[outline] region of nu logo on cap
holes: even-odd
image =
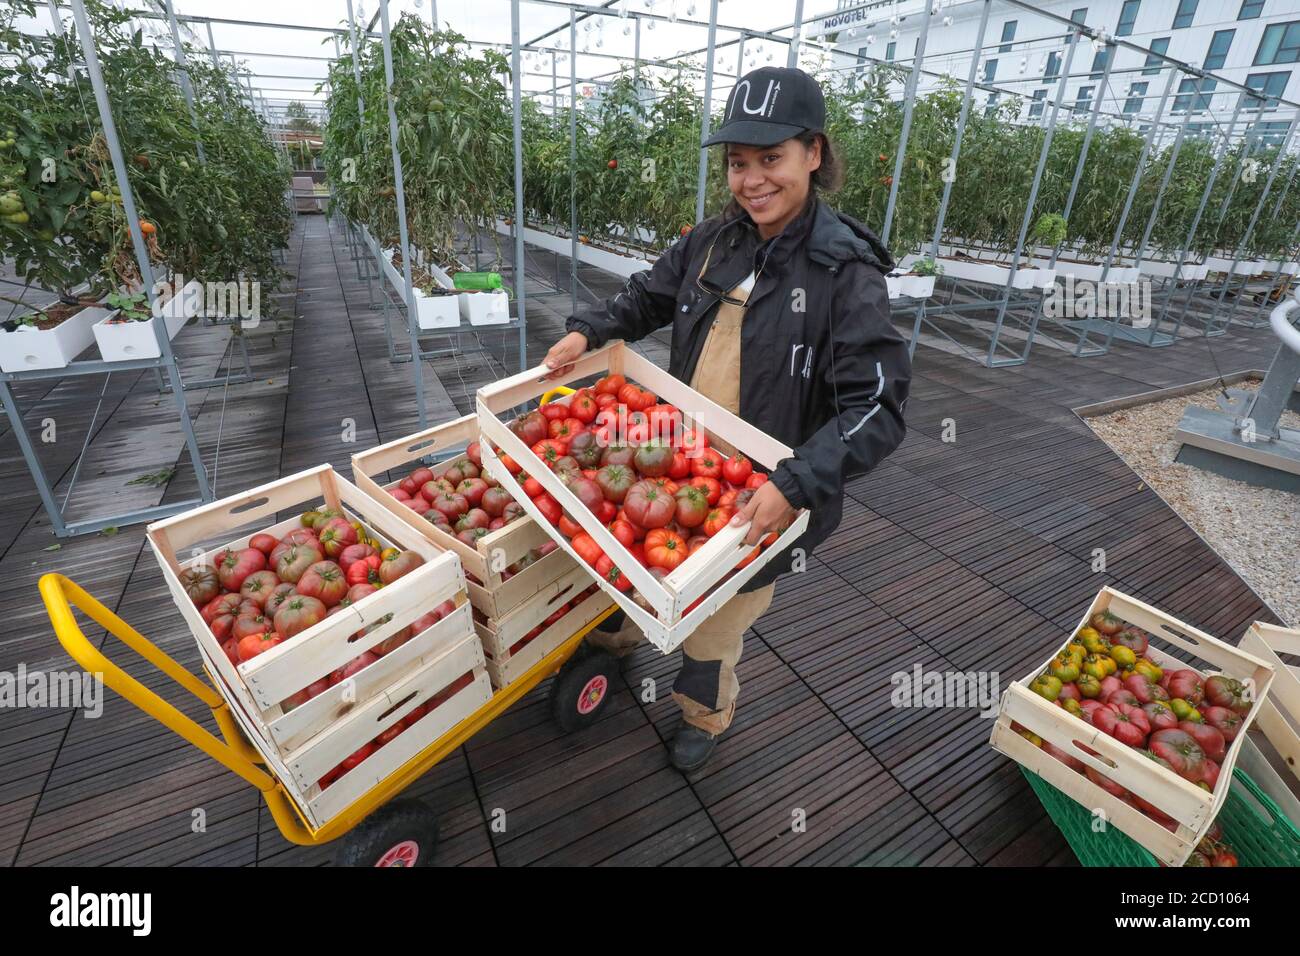
[[[729,120],[734,117],[736,106],[740,105],[743,112],[749,115],[761,115],[766,118],[770,118],[778,97],[780,88],[780,80],[770,79],[762,101],[757,108],[751,107],[748,101],[751,90],[750,80],[746,79],[738,83],[733,93],[731,109],[728,115]],[[742,86],[744,90],[742,95]]]

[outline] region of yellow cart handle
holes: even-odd
[[[249,757],[255,753],[243,739],[222,697],[71,580],[60,574],[48,572],[39,579],[39,590],[58,639],[69,655],[88,672],[102,677],[103,682],[127,700],[263,792],[268,793],[278,787],[275,779],[253,763]],[[115,665],[85,637],[72,611],[73,605],[212,709],[216,720],[228,739],[238,741],[243,749],[221,740]]]
[[[575,390],[565,386],[559,386],[544,393],[540,400],[540,404],[546,404],[552,401],[556,398],[573,394]]]

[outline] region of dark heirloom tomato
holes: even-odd
[[[482,499],[489,486],[482,478],[471,478],[460,482],[456,487],[456,492],[466,498],[471,508],[477,508],[481,506]]]
[[[238,593],[226,593],[215,598],[201,609],[201,615],[219,641],[223,641],[229,636],[235,622],[239,617],[256,616],[262,611],[256,603],[243,598]]]
[[[479,506],[490,516],[494,518],[502,516],[505,509],[513,500],[509,493],[503,488],[498,487],[486,489]]]
[[[267,598],[263,608],[264,612],[272,616],[282,603],[290,596],[297,593],[294,583],[281,582],[274,587],[271,593]]]
[[[216,556],[216,572],[222,587],[229,591],[238,591],[245,578],[256,571],[264,570],[267,566],[267,556],[261,551],[255,548],[246,548],[236,551],[223,551]]]
[[[432,503],[432,507],[449,520],[458,518],[469,510],[469,505],[464,496],[456,493],[440,493]]]
[[[275,572],[282,581],[296,583],[310,566],[322,560],[325,556],[317,546],[303,544],[292,546],[280,555],[275,568]]]
[[[373,554],[379,554],[378,550],[371,545],[358,543],[345,548],[338,557],[337,562],[344,571],[354,562],[365,558]]]
[[[491,520],[487,512],[479,508],[472,508],[459,518],[453,526],[457,532],[481,528],[487,528]]]
[[[276,612],[273,619],[275,631],[280,634],[282,638],[287,639],[317,624],[327,616],[328,610],[322,602],[316,598],[302,595],[294,595],[284,602]]]
[[[595,481],[579,475],[566,478],[564,482],[570,492],[574,494],[585,507],[594,514],[599,512],[600,506],[604,501],[603,488]]]
[[[548,433],[548,422],[545,416],[537,411],[531,411],[514,420],[508,427],[529,447],[546,438]]]
[[[1226,741],[1222,732],[1209,723],[1198,723],[1185,719],[1178,724],[1178,728],[1193,738],[1203,751],[1206,757],[1213,761],[1222,761],[1226,751]]]
[[[1157,756],[1168,762],[1175,773],[1194,783],[1202,776],[1205,757],[1204,751],[1194,738],[1180,728],[1157,730],[1150,736],[1150,750]]]
[[[241,641],[248,636],[264,634],[271,632],[273,628],[271,619],[262,614],[241,616],[236,619],[231,629],[230,636]]]
[[[621,504],[624,500],[628,491],[634,482],[634,475],[628,467],[617,464],[608,464],[597,471],[595,480],[605,498],[611,502]]]
[[[574,436],[570,441],[568,447],[568,454],[576,459],[580,466],[585,469],[600,467],[603,449],[596,434],[589,431],[582,431]]]
[[[403,551],[389,556],[382,561],[378,574],[381,582],[386,585],[390,584],[424,564],[424,560],[418,553],[411,551]]]
[[[636,450],[633,461],[633,465],[643,477],[654,478],[666,476],[671,468],[673,457],[673,451],[669,445],[652,442],[643,445]]]
[[[553,467],[554,473],[562,477],[577,475],[581,473],[581,466],[575,458],[569,455],[565,455],[556,461]]]
[[[1206,679],[1204,687],[1205,702],[1215,707],[1225,708],[1243,714],[1249,711],[1251,704],[1250,696],[1246,685],[1234,678],[1224,675],[1215,675]]]
[[[664,527],[673,519],[676,507],[675,499],[656,486],[652,481],[644,480],[633,485],[628,491],[623,503],[624,510],[634,523],[648,529]]]
[[[616,465],[631,467],[637,450],[628,446],[616,445],[611,445],[603,449],[601,460],[601,466]]]
[[[196,606],[201,607],[205,605],[219,594],[221,590],[221,584],[216,572],[213,568],[206,566],[195,568],[187,568],[179,573],[180,583]]]
[[[680,486],[675,495],[676,503],[675,519],[683,528],[694,529],[703,524],[708,513],[709,507],[706,495],[701,489],[692,485]]]
[[[518,502],[512,500],[504,507],[501,517],[508,523],[524,516],[526,513],[523,508]]]
[[[419,488],[436,477],[432,469],[425,466],[421,466],[412,471],[409,477],[415,484]]]

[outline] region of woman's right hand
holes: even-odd
[[[588,350],[588,342],[586,337],[583,333],[575,331],[567,334],[549,350],[543,364],[553,371],[546,378],[551,379],[557,379],[566,375],[572,370],[574,362]]]

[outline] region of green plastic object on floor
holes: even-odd
[[[1232,787],[1218,816],[1224,840],[1237,854],[1241,867],[1300,867],[1300,831],[1243,770],[1234,767]],[[1151,853],[1112,825],[1099,832],[1094,831],[1092,813],[1033,772],[1020,767],[1031,787],[1083,866],[1088,867],[1154,867],[1159,863]]]
[[[501,274],[494,272],[458,272],[452,277],[454,286],[458,289],[469,290],[488,290],[501,289],[503,286]]]

